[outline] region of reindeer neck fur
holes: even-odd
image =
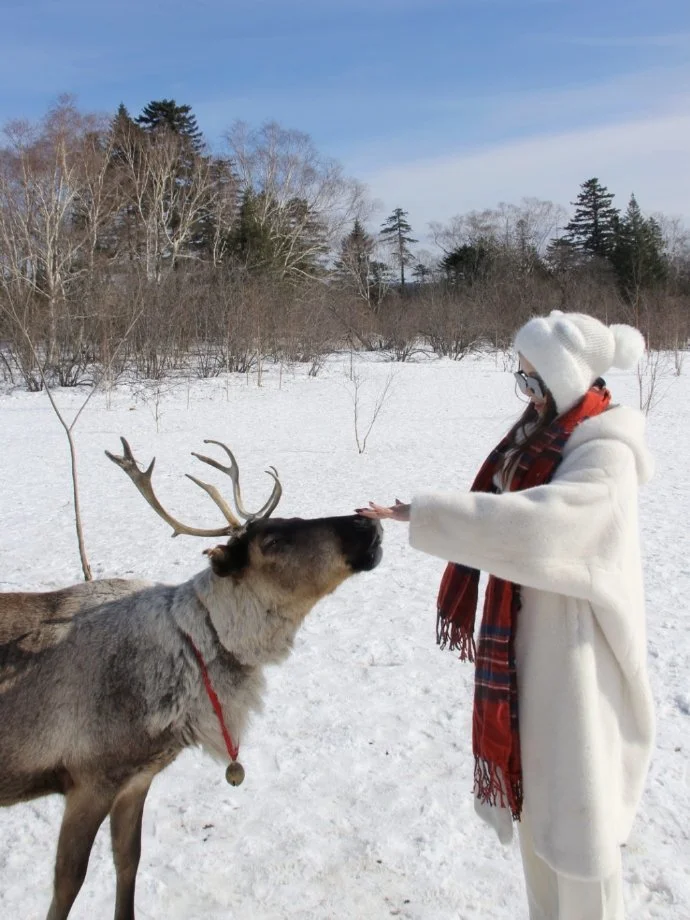
[[[289,654],[299,623],[274,610],[268,610],[260,597],[245,585],[229,577],[221,578],[206,569],[175,589],[169,612],[178,629],[189,637],[201,654],[208,669],[214,691],[221,701],[225,725],[236,743],[243,738],[251,713],[262,711],[265,685],[262,665],[281,661]],[[184,715],[178,724],[184,744],[199,744],[213,756],[227,760],[227,752],[216,715],[209,702],[192,652],[188,656],[191,682],[185,693]]]
[[[189,583],[197,600],[205,609],[218,641],[241,665],[252,667],[283,661],[291,652],[295,635],[307,611],[281,610],[272,598],[262,597],[260,592],[243,580],[236,580],[231,577],[218,577],[209,569],[199,573]],[[180,626],[194,636],[199,633],[193,622],[179,622]],[[184,620],[189,620],[189,607],[183,604],[180,612]]]

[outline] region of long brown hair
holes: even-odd
[[[541,413],[531,401],[508,433],[509,448],[517,447],[524,448],[530,445],[539,433],[554,421],[558,414],[554,399],[550,391],[546,390],[545,397],[546,403]]]
[[[545,394],[546,402],[541,413],[531,401],[508,433],[507,445],[504,451],[506,456],[503,475],[509,480],[522,451],[528,448],[544,429],[550,425],[559,414],[552,394],[547,390]]]

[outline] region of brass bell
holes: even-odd
[[[233,786],[239,786],[244,781],[245,775],[245,771],[242,765],[238,761],[233,761],[228,766],[225,773],[226,781]]]

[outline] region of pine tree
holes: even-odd
[[[370,286],[372,303],[376,306],[378,306],[393,283],[393,277],[391,269],[386,263],[379,260],[373,260],[370,265],[371,277]]]
[[[231,233],[239,214],[242,200],[239,190],[239,185],[230,160],[222,157],[215,157],[210,160],[210,172],[211,190],[198,222],[197,234],[192,246],[206,258],[210,258],[215,265],[223,261],[223,257],[228,250]]]
[[[355,262],[358,267],[363,268],[369,261],[373,252],[374,246],[374,241],[370,235],[365,229],[358,217],[354,222],[351,232],[346,236],[341,245],[341,251],[344,253],[351,253]]]
[[[166,193],[166,234],[176,234],[181,224],[184,208],[177,206],[188,192],[190,202],[198,192],[198,184],[203,174],[209,182],[209,173],[212,182],[214,178],[223,181],[219,171],[213,169],[211,157],[204,153],[204,139],[189,105],[179,105],[172,99],[150,101],[133,122],[142,139],[139,146],[142,150],[147,149],[151,164],[156,164],[160,158],[156,156],[156,150],[173,159],[175,165],[160,167],[171,171],[166,180],[170,193]],[[188,252],[211,252],[214,246],[216,231],[212,216],[215,193],[210,187],[205,202],[195,201],[196,218],[188,223],[189,230],[184,246]],[[220,185],[214,190],[219,197],[224,191]]]
[[[309,206],[303,199],[295,198],[279,205],[263,192],[257,193],[248,188],[243,194],[236,224],[228,239],[228,249],[239,263],[252,272],[273,274],[278,277],[317,277],[323,273],[323,261],[327,251],[322,225]]]
[[[146,136],[142,128],[135,123],[124,103],[120,103],[116,113],[110,123],[109,132],[110,149],[108,159],[108,176],[111,192],[121,201],[117,217],[107,234],[103,234],[104,244],[111,256],[126,254],[128,258],[135,258],[142,244],[138,225],[137,210],[132,201],[134,193],[132,179],[132,174],[138,171],[145,156]]]
[[[195,154],[200,154],[204,146],[203,134],[198,126],[196,118],[191,112],[191,105],[177,105],[174,100],[163,99],[154,101],[145,106],[141,115],[136,118],[136,124],[151,133],[166,129],[172,133],[186,139]]]
[[[548,270],[555,275],[560,275],[571,272],[580,267],[582,263],[582,254],[574,243],[563,237],[550,240],[545,253],[544,260]]]
[[[456,284],[460,282],[471,285],[487,274],[494,260],[494,248],[489,240],[479,239],[474,243],[460,245],[446,255],[442,261],[441,266],[450,282]]]
[[[575,215],[566,227],[564,239],[574,245],[579,251],[594,256],[609,258],[613,252],[620,212],[612,205],[614,195],[601,185],[596,177],[583,182],[577,201],[572,203],[576,208]]]
[[[413,256],[408,245],[419,241],[410,236],[412,229],[406,218],[409,213],[400,208],[396,208],[383,224],[379,234],[383,241],[390,247],[394,259],[400,270],[400,281],[401,289],[404,289],[405,281],[405,266],[411,263]]]
[[[326,240],[326,234],[323,220],[310,205],[308,201],[301,197],[292,197],[282,209],[282,218],[278,222],[280,234],[280,258],[281,270],[284,275],[316,277],[323,276],[325,269],[325,260],[329,250]]]
[[[371,267],[373,259],[375,244],[374,240],[365,229],[360,220],[356,219],[350,232],[341,242],[339,256],[334,265],[334,273],[337,278],[347,285],[354,286],[358,296],[369,302],[371,293]]]
[[[236,223],[230,235],[229,242],[229,249],[236,260],[243,266],[252,271],[263,271],[268,269],[272,264],[275,252],[271,236],[271,229],[269,225],[261,222],[259,215],[261,210],[261,197],[247,189],[242,196]]]
[[[623,294],[629,299],[633,299],[640,289],[650,287],[664,280],[668,269],[661,229],[654,219],[644,217],[634,194],[632,194],[626,212],[620,221],[612,255],[612,260]]]
[[[126,145],[133,142],[141,130],[130,116],[129,112],[124,103],[120,103],[116,113],[110,123],[110,131],[113,141],[114,152],[110,156],[117,156],[117,152]]]
[[[526,218],[521,216],[515,221],[514,238],[506,249],[506,255],[509,263],[514,264],[519,275],[539,274],[543,276],[547,270],[545,262],[535,244],[531,228]]]
[[[424,263],[420,261],[415,264],[412,271],[412,277],[420,284],[425,284],[432,275],[432,269]]]

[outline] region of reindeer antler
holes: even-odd
[[[260,510],[254,513],[247,512],[244,507],[239,482],[239,467],[231,450],[224,443],[206,438],[203,443],[215,444],[225,450],[230,459],[230,466],[224,466],[214,459],[192,452],[193,456],[230,476],[233,486],[233,496],[238,513],[247,522],[264,518],[269,516],[277,506],[282,495],[282,488],[275,467],[271,467],[265,472],[274,479],[274,488],[268,500]],[[188,474],[193,481],[208,491],[209,487]]]
[[[235,514],[214,486],[187,474],[192,481],[206,492],[220,509],[228,523],[224,528],[204,529],[192,527],[179,522],[164,509],[154,492],[151,480],[155,462],[155,457],[144,472],[139,468],[127,440],[122,436],[123,456],[117,456],[106,450],[106,455],[126,473],[155,512],[173,528],[173,536],[184,534],[207,537],[229,535],[242,528],[244,524]],[[270,498],[257,513],[247,513],[243,506],[239,484],[239,467],[233,454],[227,446],[218,441],[206,440],[204,443],[213,443],[223,448],[230,458],[231,465],[226,467],[211,458],[193,453],[200,460],[230,475],[233,483],[233,492],[239,515],[245,523],[268,517],[276,507],[282,494],[282,489],[276,469],[272,466],[267,472],[274,480],[274,486]]]

